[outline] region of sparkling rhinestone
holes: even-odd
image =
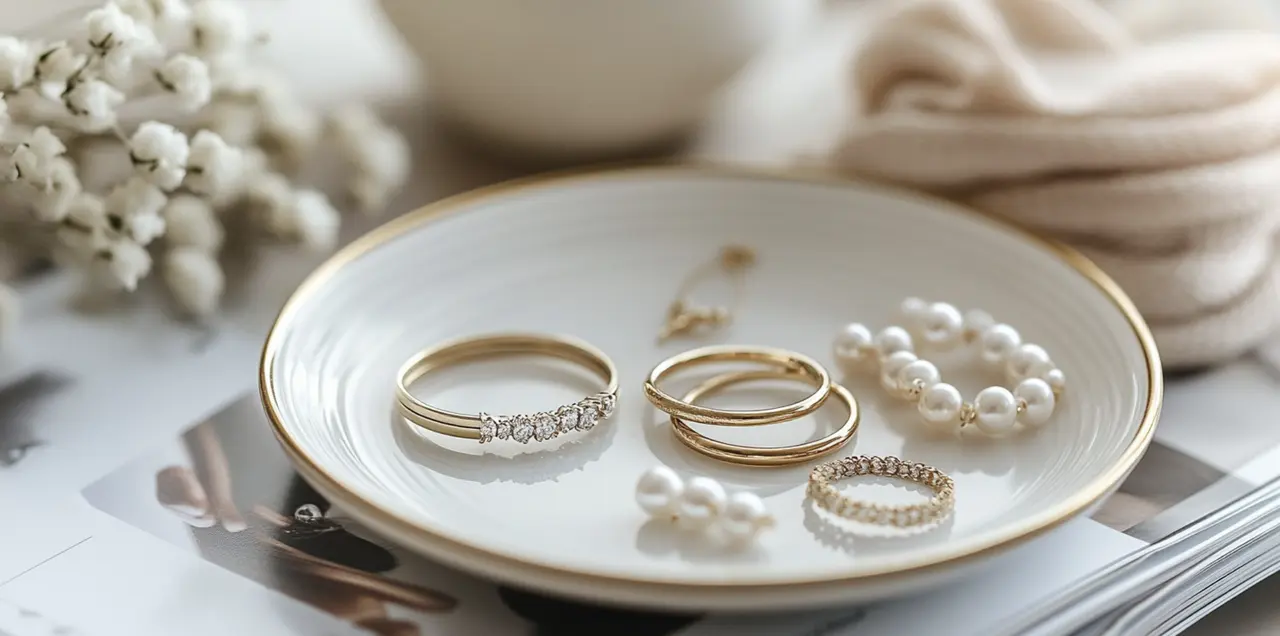
[[[305,504],[298,507],[294,512],[294,519],[300,522],[308,523],[323,519],[323,514],[319,507],[314,504]]]
[[[533,417],[534,425],[534,437],[539,441],[545,442],[555,437],[557,430],[557,426],[556,419],[549,413],[539,413]]]
[[[577,429],[579,420],[579,409],[575,406],[562,407],[558,412],[557,417],[557,424],[561,433],[566,433]]]
[[[608,393],[600,394],[599,402],[601,417],[606,418],[610,417],[614,412],[616,405],[616,395]]]
[[[900,460],[895,457],[888,457],[884,459],[885,472],[889,475],[893,475],[897,473],[900,462]]]
[[[873,474],[879,475],[883,473],[885,466],[883,461],[880,457],[876,457],[871,459],[870,464],[870,472]]]
[[[489,415],[484,413],[480,413],[479,442],[484,443],[493,441],[496,433],[496,424],[493,418]]]
[[[499,417],[495,419],[495,430],[494,437],[497,439],[510,439],[512,435],[512,427],[513,429],[511,418],[507,417]]]
[[[582,410],[580,419],[578,425],[579,430],[588,431],[598,423],[599,416],[596,410],[592,408],[587,408]]]
[[[911,468],[909,464],[903,463],[898,468],[898,475],[904,477],[910,477]]]
[[[912,480],[917,480],[921,478],[922,472],[924,470],[924,466],[919,463],[915,463],[911,465],[909,476]]]
[[[534,427],[531,421],[527,418],[523,416],[518,416],[514,419],[512,431],[512,439],[521,443],[527,443],[532,437],[534,433]]]
[[[863,475],[867,474],[870,470],[870,461],[866,458],[860,458],[857,463],[855,472],[859,475]]]

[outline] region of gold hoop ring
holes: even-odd
[[[670,420],[677,438],[686,446],[699,453],[717,460],[739,464],[757,466],[781,466],[803,462],[838,450],[850,441],[857,431],[860,420],[860,412],[856,401],[848,390],[837,384],[831,384],[830,389],[832,394],[847,405],[850,415],[841,427],[820,439],[786,447],[756,447],[734,444],[708,438],[694,430],[679,417],[672,415]],[[770,370],[758,370],[724,374],[713,377],[689,391],[683,400],[691,403],[705,396],[735,384],[764,379],[776,379],[811,380],[806,375],[799,373],[789,373]]]
[[[807,492],[817,505],[838,516],[865,523],[899,527],[928,526],[945,520],[954,509],[955,487],[953,479],[938,469],[921,463],[905,461],[895,457],[851,456],[816,466],[810,473]],[[861,501],[840,493],[830,482],[861,475],[890,477],[924,485],[935,493],[924,503],[907,505],[892,505]]]
[[[685,421],[724,426],[750,426],[777,423],[802,417],[820,408],[830,394],[832,385],[827,370],[813,359],[798,353],[776,348],[738,345],[717,345],[694,349],[668,358],[653,368],[644,384],[645,397],[660,410]],[[683,368],[714,362],[745,362],[762,363],[778,369],[785,375],[800,375],[811,380],[815,387],[814,393],[798,402],[774,408],[755,410],[728,410],[705,407],[672,397],[657,386],[663,379]]]
[[[618,386],[617,371],[612,361],[600,350],[582,341],[567,336],[523,333],[505,333],[463,338],[444,342],[414,355],[399,370],[396,381],[396,399],[399,412],[407,421],[427,429],[450,436],[472,439],[485,443],[498,439],[509,439],[522,443],[532,440],[542,442],[568,432],[589,430],[614,412]],[[557,358],[582,366],[604,381],[605,390],[553,410],[527,414],[501,415],[458,413],[429,405],[410,394],[408,386],[431,371],[465,361],[511,355],[538,355]]]

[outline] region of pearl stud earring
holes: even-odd
[[[639,479],[636,489],[636,502],[652,518],[673,520],[680,526],[688,529],[706,532],[717,530],[733,543],[744,544],[753,542],[762,531],[772,526],[776,522],[761,498],[753,493],[745,491],[729,494],[717,480],[703,476],[694,476],[686,482],[671,468],[660,465],[647,470]]]
[[[1002,435],[1012,432],[1017,426],[1032,427],[1044,424],[1053,414],[1059,397],[1065,389],[1065,376],[1041,346],[1023,342],[1021,335],[1009,325],[996,322],[990,314],[980,310],[962,313],[951,304],[908,298],[900,305],[905,326],[890,326],[873,335],[866,326],[855,323],[846,326],[835,339],[834,354],[843,365],[852,366],[868,361],[878,363],[881,385],[892,395],[915,402],[922,419],[930,426],[952,430],[972,425],[988,435]],[[917,355],[916,341],[923,347],[944,350],[975,344],[984,363],[1001,368],[1013,389],[992,385],[980,391],[972,402],[966,402],[956,387],[942,381],[938,367]]]

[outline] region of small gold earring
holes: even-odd
[[[695,306],[690,303],[689,298],[696,284],[709,275],[719,271],[734,277],[734,294],[732,307],[740,307],[745,285],[745,272],[756,262],[756,253],[746,246],[731,245],[722,248],[716,259],[709,261],[692,272],[683,283],[676,299],[668,308],[665,323],[658,336],[658,342],[662,343],[673,337],[688,335],[695,332],[719,329],[731,323],[734,309],[723,306]]]

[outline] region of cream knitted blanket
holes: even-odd
[[[1280,326],[1280,267],[1275,250],[1280,214],[1280,38],[1273,34],[1238,31],[1201,32],[1145,44],[1113,14],[1090,0],[916,0],[895,3],[859,49],[851,76],[860,112],[843,136],[834,158],[848,172],[940,193],[1068,243],[1090,256],[1126,289],[1152,327],[1168,367],[1184,367],[1213,363],[1241,354]]]

